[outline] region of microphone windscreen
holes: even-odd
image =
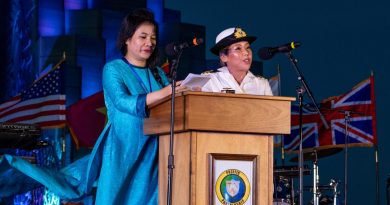
[[[199,45],[203,43],[203,38],[194,38],[193,41],[193,45],[195,46]]]
[[[174,56],[178,53],[175,51],[175,43],[168,43],[170,44],[166,45],[165,50],[166,55],[170,56]]]
[[[260,49],[259,48],[258,54],[259,58],[264,59],[262,60],[267,60],[271,59],[274,55],[274,53],[272,53],[270,48],[268,47],[264,47]]]
[[[301,46],[301,43],[299,42],[291,42],[291,45],[292,49],[295,49]]]

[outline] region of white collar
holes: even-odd
[[[231,74],[226,66],[222,67],[217,70],[223,73],[226,73],[231,75]],[[249,70],[245,77],[253,78],[257,77],[250,71]]]

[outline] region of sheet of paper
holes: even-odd
[[[197,74],[190,73],[182,82],[181,85],[186,86],[190,89],[199,88],[203,87],[210,79],[210,77],[208,76]]]

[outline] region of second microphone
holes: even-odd
[[[179,42],[170,43],[165,47],[165,51],[168,56],[174,56],[178,54],[178,53],[184,49],[192,47],[197,46],[203,43],[203,39],[201,38],[196,38],[196,37],[191,40],[192,41],[177,43]]]
[[[289,52],[297,48],[302,44],[298,42],[292,42],[290,43],[275,47],[264,47],[260,49],[259,48],[258,55],[259,57],[264,60],[268,60],[272,58],[276,53],[282,53]]]

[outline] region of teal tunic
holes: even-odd
[[[0,160],[0,197],[9,195],[17,191],[23,191],[29,186],[18,186],[19,182],[9,182],[10,178],[20,179],[21,175],[26,175],[42,184],[64,199],[75,199],[80,198],[91,191],[93,184],[97,182],[96,204],[157,204],[158,166],[158,141],[157,136],[144,136],[143,131],[143,123],[148,114],[146,107],[146,94],[163,88],[155,79],[149,69],[141,68],[129,65],[121,59],[117,59],[106,64],[103,70],[103,88],[109,121],[96,143],[90,156],[85,157],[66,167],[59,172],[36,167],[17,157],[6,155]],[[168,80],[160,68],[159,73],[162,79],[164,86],[168,84]],[[11,165],[15,169],[8,169]]]

